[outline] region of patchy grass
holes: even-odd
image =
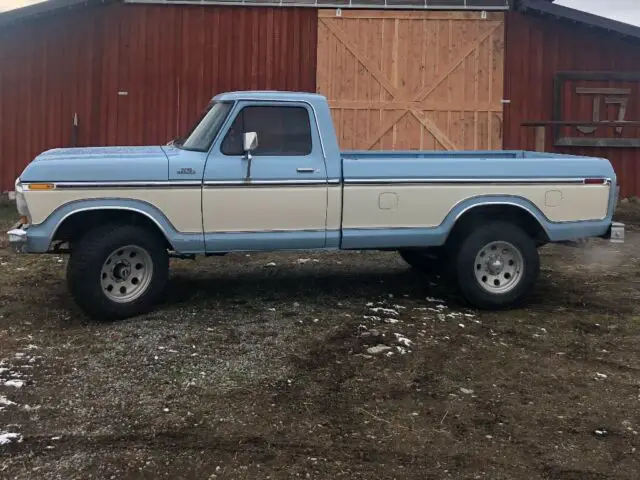
[[[473,312],[435,279],[414,274],[393,253],[295,254],[240,254],[203,260],[175,262],[165,303],[153,314],[123,322],[97,323],[85,319],[68,300],[64,277],[66,258],[54,256],[15,256],[0,248],[0,434],[16,434],[0,447],[0,476],[6,478],[348,478],[633,479],[639,470],[640,334],[640,233],[632,230],[622,247],[599,242],[582,251],[552,246],[543,247],[543,273],[530,308],[506,312]],[[0,211],[0,222],[11,223],[16,215]],[[638,218],[629,207],[624,222]],[[370,355],[371,346],[385,351]]]

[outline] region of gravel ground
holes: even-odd
[[[528,308],[501,313],[473,311],[435,278],[415,274],[394,253],[344,253],[240,254],[194,261],[174,261],[166,301],[152,314],[122,322],[100,323],[86,319],[69,301],[64,280],[67,258],[56,256],[13,256],[0,236],[0,477],[14,479],[139,478],[275,478],[636,479],[640,470],[640,302],[640,229],[633,226],[623,247],[598,242],[584,250],[553,246],[543,247],[543,269],[538,289]],[[640,211],[633,203],[622,207],[619,218],[640,225]],[[0,224],[9,224],[14,212],[0,207]]]

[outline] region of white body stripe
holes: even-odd
[[[607,216],[610,185],[545,184],[493,185],[376,184],[340,185],[319,184],[315,185],[243,186],[208,186],[202,189],[197,186],[184,187],[169,185],[152,188],[80,188],[58,188],[51,190],[24,190],[34,224],[40,224],[57,208],[67,203],[80,200],[108,198],[140,200],[159,208],[179,232],[190,233],[207,232],[228,232],[317,230],[347,228],[385,228],[434,227],[440,225],[451,210],[465,200],[481,195],[516,196],[529,200],[552,222],[600,220]]]
[[[114,198],[118,199],[139,200],[149,203],[160,210],[177,230],[183,233],[202,233],[201,198],[201,188],[172,188],[162,189],[158,188],[148,189],[143,188],[105,189],[92,188],[88,189],[72,188],[74,189],[59,189],[39,191],[35,190],[25,191],[25,195],[34,225],[42,222],[55,210],[64,204],[80,200]]]
[[[203,192],[204,228],[206,232],[229,232],[303,230],[322,230],[326,229],[327,207],[327,184],[321,184],[316,186],[264,187],[205,188]]]
[[[379,228],[434,227],[440,225],[451,210],[460,203],[475,196],[488,195],[521,197],[533,202],[551,222],[559,222],[604,219],[607,213],[609,185],[525,185],[511,186],[471,185],[421,186],[407,185],[356,185],[344,187],[343,212],[343,228]],[[394,192],[397,197],[397,208],[385,209],[380,208],[381,195]]]

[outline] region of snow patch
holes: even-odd
[[[435,303],[441,303],[441,304],[445,303],[443,299],[436,298],[432,297],[426,297],[426,299],[428,302]]]
[[[319,259],[301,258],[297,260],[298,265],[299,264],[305,264],[311,262],[315,263],[319,263]]]
[[[7,381],[4,383],[5,386],[10,387],[20,388],[23,386],[24,386],[25,381],[16,379],[12,379]]]
[[[403,335],[399,333],[393,333],[396,338],[397,342],[406,347],[410,347],[411,346],[413,342],[409,339]]]
[[[374,307],[370,310],[374,313],[381,313],[387,315],[398,316],[399,314],[397,310],[387,308],[379,307]]]
[[[386,352],[392,349],[390,347],[386,345],[376,345],[376,346],[368,348],[366,352],[372,355],[373,355]]]
[[[4,410],[7,406],[15,405],[16,403],[8,399],[7,397],[3,396],[0,395],[0,412]]]
[[[19,443],[23,441],[23,438],[21,434],[12,432],[0,432],[0,445],[6,445],[11,443],[15,441],[15,442]]]

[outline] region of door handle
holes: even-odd
[[[315,169],[313,168],[297,168],[297,172],[300,173],[314,173],[315,171]]]

